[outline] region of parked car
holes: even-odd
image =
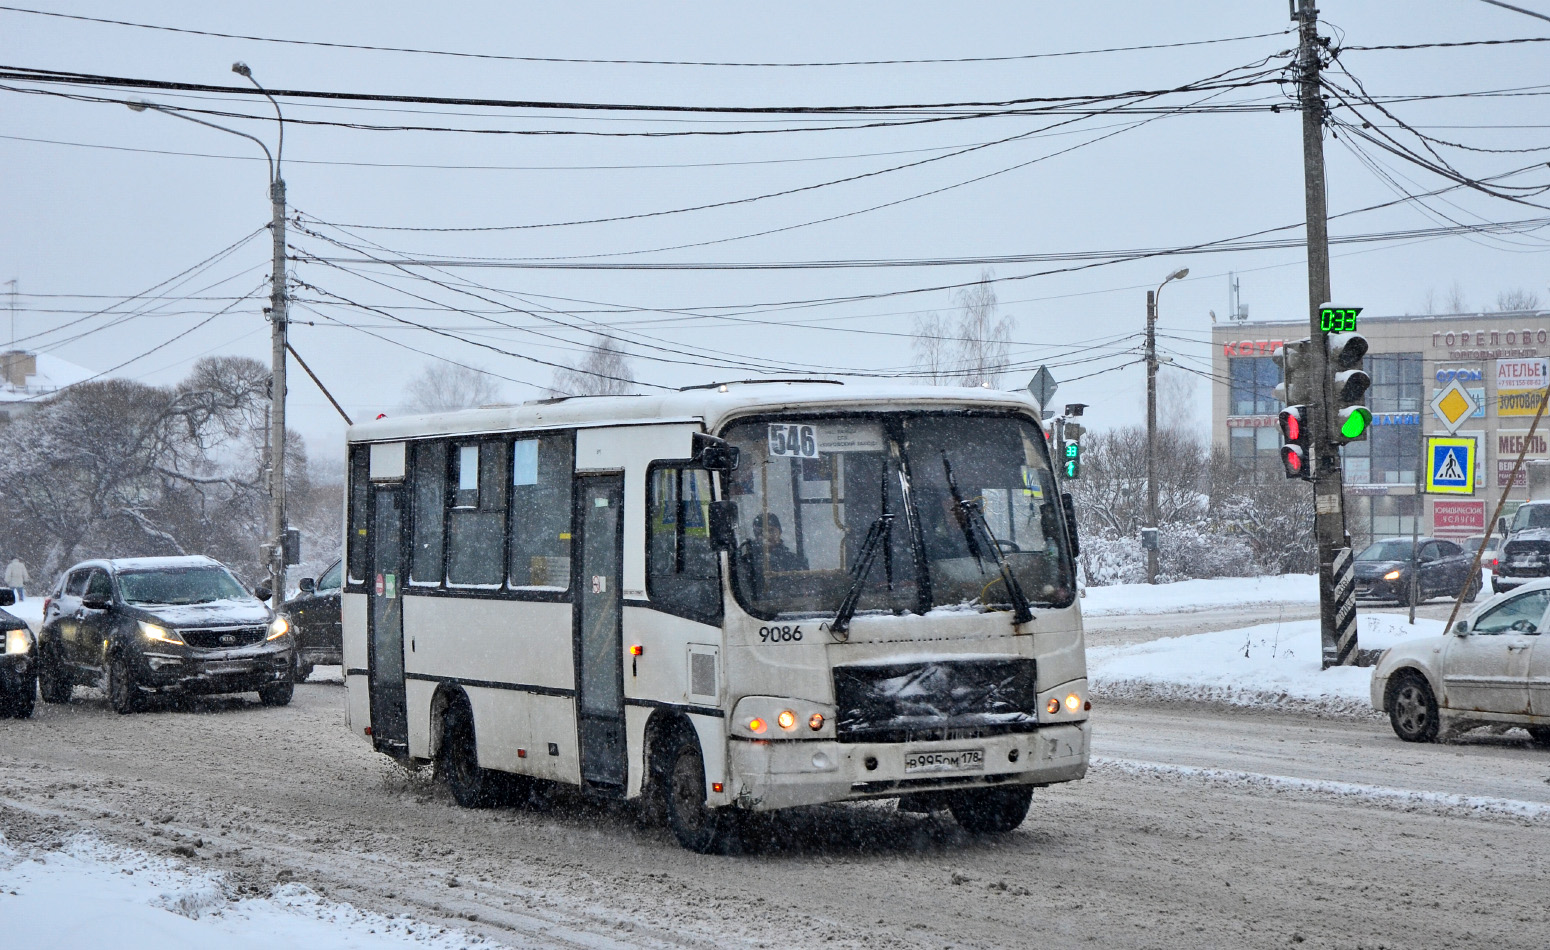
[[[342,562],[337,560],[316,579],[302,578],[299,583],[299,594],[281,606],[280,614],[288,621],[295,646],[295,680],[302,683],[318,664],[342,664],[342,627],[341,608]]]
[[[149,694],[201,694],[257,691],[264,705],[284,705],[292,699],[293,642],[286,623],[263,603],[269,591],[249,592],[218,562],[205,556],[86,561],[69,569],[46,598],[38,654],[39,687],[46,703],[68,702],[76,685],[104,684],[113,710],[123,714],[137,710]]]
[[[1412,545],[1411,538],[1390,538],[1373,542],[1356,556],[1354,567],[1356,590],[1359,599],[1393,601],[1408,606],[1413,590],[1411,583]],[[1466,551],[1452,541],[1421,536],[1417,541],[1415,565],[1419,581],[1418,602],[1439,595],[1454,597],[1463,589],[1466,601],[1474,601],[1483,583],[1478,572],[1470,573],[1474,551]]]
[[[1443,636],[1407,640],[1381,654],[1371,679],[1371,701],[1375,707],[1388,714],[1395,733],[1404,741],[1432,741],[1447,730],[1480,723],[1522,724],[1538,744],[1550,746],[1550,637],[1540,633],[1550,628],[1550,579],[1527,582],[1516,591],[1496,596],[1478,607]]]
[[[1518,508],[1509,524],[1505,518],[1500,519],[1501,533],[1504,537],[1492,578],[1493,591],[1498,593],[1510,590],[1538,578],[1550,577],[1550,502],[1528,502]]]
[[[1476,551],[1480,550],[1481,542],[1485,540],[1486,546],[1481,555],[1479,564],[1482,570],[1494,570],[1499,555],[1500,539],[1495,535],[1476,535],[1465,538],[1460,543],[1466,555],[1473,557]]]
[[[37,692],[37,680],[35,638],[25,622],[4,610],[0,609],[0,717],[29,718],[34,710]],[[12,606],[15,602],[15,591],[9,588],[0,588],[0,608]]]

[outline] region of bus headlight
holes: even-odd
[[[286,635],[289,631],[289,625],[287,620],[283,617],[277,617],[270,626],[266,641],[272,641]]]
[[[1078,694],[1074,693],[1065,696],[1064,704],[1069,712],[1077,712],[1080,708],[1082,703],[1081,698]]]
[[[138,626],[143,636],[151,640],[171,644],[182,645],[185,641],[175,632],[156,624],[140,621]]]
[[[732,734],[744,737],[770,740],[812,738],[831,738],[835,737],[834,708],[830,705],[783,697],[749,696],[737,701],[730,724]]]
[[[5,654],[24,654],[29,652],[31,648],[31,639],[26,630],[7,630],[5,638]]]

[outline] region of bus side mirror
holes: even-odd
[[[740,459],[740,449],[719,438],[702,433],[694,433],[693,438],[693,456],[704,470],[712,472],[730,473],[738,467]]]
[[[734,551],[736,540],[736,524],[738,511],[736,502],[727,500],[712,501],[709,506],[709,532],[712,549],[718,551]]]
[[[1061,498],[1064,511],[1067,530],[1067,536],[1071,558],[1076,558],[1080,552],[1078,533],[1073,496],[1068,492],[1062,494]]]

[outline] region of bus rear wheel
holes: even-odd
[[[663,765],[665,810],[668,825],[681,845],[688,850],[703,854],[724,854],[732,850],[736,837],[736,816],[731,808],[711,808],[706,799],[706,784],[703,758],[697,739],[691,731],[683,730],[672,737]]]
[[[1002,834],[1012,831],[1024,821],[1030,808],[1033,791],[1032,785],[979,789],[954,793],[948,797],[948,806],[958,824],[973,835]]]
[[[442,735],[437,754],[437,774],[445,780],[457,804],[465,808],[489,808],[499,803],[498,776],[478,764],[476,738],[472,713],[466,702],[454,702],[444,713]]]

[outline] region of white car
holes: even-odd
[[[1541,579],[1501,594],[1475,608],[1446,635],[1403,642],[1381,654],[1371,680],[1371,699],[1374,707],[1388,714],[1394,730],[1401,739],[1414,742],[1434,741],[1440,734],[1489,722],[1524,726],[1539,745],[1550,745],[1550,602],[1550,579]]]

